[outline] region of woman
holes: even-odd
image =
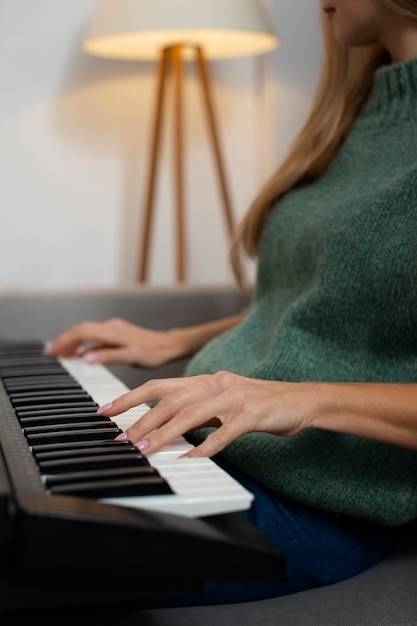
[[[213,456],[255,493],[255,503],[247,515],[285,554],[288,568],[288,584],[244,593],[244,599],[284,594],[341,580],[366,569],[385,554],[405,524],[417,516],[417,270],[415,236],[417,214],[417,0],[322,0],[325,61],[312,112],[283,164],[265,185],[237,230],[232,249],[232,262],[239,283],[244,284],[240,262],[241,251],[258,258],[257,282],[247,314],[206,325],[164,333],[146,330],[118,320],[97,324],[81,324],[58,337],[48,352],[68,357],[87,341],[96,343],[84,355],[89,362],[120,360],[152,367],[181,356],[195,354],[183,379],[153,380],[98,410],[111,417],[139,403],[159,400],[152,410],[120,437],[132,439],[145,454],[153,452],[178,435],[186,432],[196,446],[188,456]],[[223,589],[212,601],[241,599]]]

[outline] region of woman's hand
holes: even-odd
[[[283,436],[294,435],[308,427],[307,406],[311,409],[310,396],[311,384],[277,382],[251,379],[227,372],[219,372],[213,375],[204,375],[174,379],[165,379],[148,381],[140,387],[123,395],[99,409],[99,413],[111,417],[119,414],[138,404],[159,400],[155,406],[118,438],[131,440],[146,454],[156,451],[177,437],[202,426],[213,425],[219,426],[203,443],[193,449],[187,456],[194,457],[215,455],[240,435],[250,432],[261,431]]]
[[[88,362],[105,364],[121,362],[152,369],[177,359],[190,356],[213,338],[241,322],[244,317],[244,313],[189,327],[173,329],[166,331],[157,331],[138,326],[118,318],[111,319],[103,322],[84,322],[72,327],[57,337],[45,350],[46,354],[59,357],[82,356]]]
[[[317,428],[417,451],[417,383],[342,383],[308,382],[291,383],[247,378],[228,372],[219,372],[213,375],[204,375],[174,379],[153,380],[125,394],[99,409],[99,413],[110,417],[115,416],[139,404],[159,400],[157,404],[118,438],[130,439],[146,454],[153,453],[177,437],[200,427],[214,425],[218,427],[186,456],[194,457],[215,455],[242,434],[253,432],[265,432],[285,437],[295,435],[309,428]]]
[[[47,348],[45,352],[50,355],[64,357],[81,356],[88,362],[105,364],[119,362],[150,368],[155,368],[176,358],[176,346],[174,336],[167,332],[150,330],[133,324],[118,318],[114,318],[103,322],[84,322],[72,327],[57,337]]]

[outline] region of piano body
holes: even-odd
[[[42,356],[43,343],[2,342],[0,351],[0,611],[126,603],[139,604],[152,598],[187,592],[198,592],[206,581],[255,582],[282,582],[285,576],[283,556],[237,512],[250,506],[251,495],[210,460],[177,459],[189,444],[182,438],[147,461],[130,442],[114,442],[115,435],[148,409],[143,406],[121,415],[119,423],[96,415],[96,408],[128,388],[104,367],[87,365],[78,359],[58,360]]]

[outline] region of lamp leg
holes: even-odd
[[[174,80],[174,162],[175,184],[176,208],[177,259],[177,280],[182,283],[185,278],[185,240],[184,217],[184,185],[183,132],[183,72],[182,49],[182,45],[175,45],[170,48],[172,65]]]
[[[220,185],[227,227],[230,235],[232,234],[234,227],[234,223],[229,194],[227,186],[225,172],[220,148],[219,135],[217,128],[211,96],[211,91],[210,82],[207,64],[202,49],[197,46],[196,52],[201,84],[203,92],[203,96],[206,107],[207,116],[209,124],[210,133]]]
[[[148,264],[150,234],[153,210],[156,174],[160,143],[162,112],[165,89],[165,79],[167,60],[167,51],[163,50],[161,55],[159,66],[157,81],[157,89],[154,124],[151,145],[151,153],[145,205],[145,213],[142,233],[141,259],[138,271],[138,279],[141,283],[146,281]]]

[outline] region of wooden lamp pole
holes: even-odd
[[[151,138],[150,163],[145,200],[145,212],[141,235],[142,242],[141,255],[138,271],[138,282],[146,282],[148,273],[148,263],[154,203],[156,176],[160,152],[160,143],[162,124],[162,116],[166,87],[167,68],[171,68],[174,80],[174,168],[176,215],[177,281],[184,283],[186,272],[184,213],[183,102],[183,45],[177,44],[166,48],[161,52],[157,80],[157,89],[154,124]],[[219,138],[212,101],[209,74],[203,50],[196,45],[195,49],[197,66],[209,128],[209,132],[219,181],[227,229],[230,237],[234,227],[232,211],[220,146]]]

